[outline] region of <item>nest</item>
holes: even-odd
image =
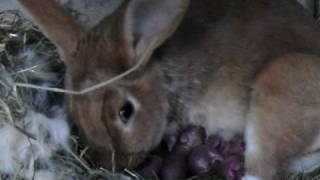
[[[6,11],[0,12],[0,137],[0,148],[5,149],[0,156],[0,180],[13,179],[18,180],[22,179],[49,180],[53,179],[62,180],[83,180],[106,179],[143,179],[134,172],[127,170],[116,173],[94,166],[86,156],[86,152],[87,148],[80,145],[78,137],[70,134],[70,130],[65,118],[64,109],[64,98],[62,94],[40,90],[21,87],[16,87],[16,83],[36,84],[42,86],[63,88],[65,68],[63,63],[60,59],[55,46],[29,21],[25,19],[16,11]],[[308,179],[319,179],[319,169],[307,175],[302,174],[294,175],[288,179]],[[212,177],[195,177],[191,179],[212,179]]]

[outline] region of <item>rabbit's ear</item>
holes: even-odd
[[[167,38],[171,36],[178,26],[182,20],[189,5],[190,0],[126,0],[119,12],[122,8],[123,19],[122,17],[124,32],[124,37],[131,45],[132,49],[135,53],[135,60],[139,60],[143,56],[149,58],[154,50],[164,42]]]
[[[60,48],[61,48],[64,53],[72,53],[75,49],[78,42],[80,38],[84,33],[81,28],[63,8],[53,0],[17,0],[20,4],[32,17],[44,32],[48,38]]]

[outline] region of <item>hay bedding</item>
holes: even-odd
[[[4,11],[0,13],[0,150],[0,180],[12,179],[61,180],[122,179],[142,179],[137,174],[128,170],[122,173],[118,174],[102,169],[95,169],[85,157],[86,148],[79,145],[77,137],[70,135],[70,128],[66,121],[64,110],[64,97],[60,94],[44,91],[25,88],[15,88],[15,82],[35,84],[43,86],[63,88],[64,74],[65,68],[59,57],[55,48],[32,23],[20,16],[17,11]],[[299,174],[289,179],[320,179],[316,170],[310,176]],[[212,177],[201,177],[205,179],[212,179]]]

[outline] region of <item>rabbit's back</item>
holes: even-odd
[[[319,28],[308,14],[303,11],[302,7],[293,1],[262,0],[258,1],[211,1],[192,1],[189,11],[181,25],[171,39],[156,51],[153,62],[160,63],[165,77],[164,84],[171,93],[172,116],[184,123],[192,123],[204,125],[210,133],[221,130],[225,133],[243,131],[246,113],[248,108],[252,85],[260,71],[275,58],[293,52],[319,55],[320,41],[314,37],[319,37]]]

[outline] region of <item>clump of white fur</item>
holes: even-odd
[[[31,111],[30,110],[21,123],[18,129],[9,124],[0,128],[0,147],[1,151],[0,156],[0,174],[16,175],[18,173],[19,176],[29,179],[55,179],[52,172],[44,170],[35,170],[35,163],[43,164],[50,167],[50,159],[55,152],[61,148],[61,146],[67,143],[70,133],[68,125],[65,120],[64,114],[62,113],[51,119],[41,114]],[[17,130],[21,128],[22,130]]]

